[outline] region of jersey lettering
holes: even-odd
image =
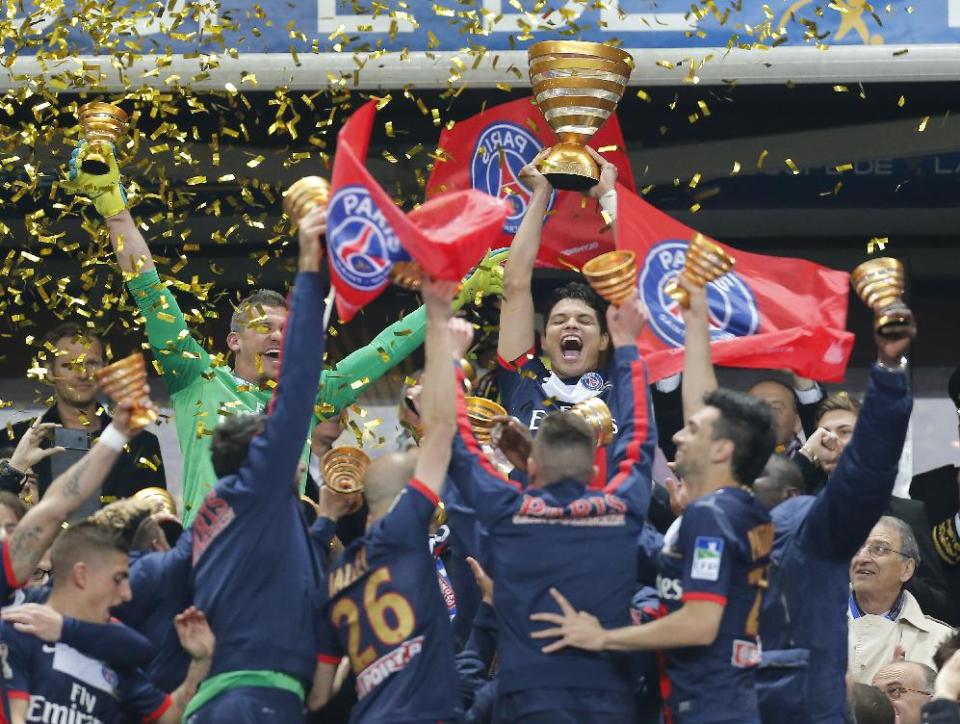
[[[205,497],[194,521],[193,530],[193,563],[196,564],[205,551],[221,532],[226,529],[235,517],[234,511],[226,501],[211,492]]]
[[[682,579],[674,578],[658,575],[657,578],[657,584],[658,598],[662,600],[667,600],[678,601],[682,599],[683,592]]]

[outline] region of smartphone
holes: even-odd
[[[55,446],[64,447],[64,451],[49,458],[51,465],[51,481],[55,479],[83,457],[90,448],[91,437],[89,431],[60,428],[54,428],[53,442]],[[68,522],[75,523],[87,517],[100,508],[100,501],[101,489],[99,488],[68,517]]]
[[[85,430],[68,429],[60,427],[53,430],[53,442],[54,446],[64,447],[66,450],[83,451],[88,451],[90,448],[90,433]]]

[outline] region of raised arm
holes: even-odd
[[[252,440],[246,461],[238,473],[248,491],[269,495],[292,489],[288,483],[294,480],[303,447],[308,437],[314,406],[314,393],[319,383],[323,362],[325,331],[323,327],[324,301],[319,270],[322,251],[320,239],[325,230],[325,209],[316,209],[299,222],[299,265],[284,333],[280,376],[262,433]]]
[[[699,287],[689,283],[681,276],[677,279],[681,287],[686,290],[689,296],[689,307],[683,310],[683,316],[685,327],[684,364],[682,384],[683,413],[685,422],[703,406],[704,395],[716,389],[718,385],[711,357],[708,312],[705,288]]]
[[[20,586],[29,579],[42,555],[50,546],[66,519],[102,485],[120,454],[124,445],[138,430],[132,426],[130,413],[132,406],[131,401],[123,401],[118,407],[111,423],[102,433],[97,444],[78,461],[53,481],[43,498],[28,511],[6,543],[4,558],[4,567],[8,584]]]
[[[104,217],[113,250],[131,295],[145,321],[145,331],[156,360],[162,367],[168,391],[173,394],[197,379],[209,367],[209,355],[191,335],[184,316],[174,296],[158,276],[149,247],[127,207],[127,200],[120,183],[119,172],[114,154],[109,155],[110,170],[107,174],[96,176],[84,173],[80,168],[87,144],[83,141],[75,150],[70,162],[70,180],[64,185],[70,192],[91,198],[99,213]]]
[[[550,149],[544,149],[531,163],[521,169],[520,179],[530,191],[528,206],[511,245],[504,272],[498,353],[501,358],[511,362],[530,350],[535,341],[534,320],[535,313],[532,292],[532,276],[541,241],[541,232],[550,198],[553,191],[549,181],[537,168],[537,161]]]
[[[614,381],[619,411],[619,429],[608,465],[609,477],[605,491],[613,493],[624,492],[630,484],[630,493],[636,500],[637,508],[645,513],[650,503],[652,471],[657,435],[645,366],[639,356],[636,341],[646,322],[647,312],[641,300],[637,298],[619,307],[609,306],[607,312],[607,325],[614,348]]]
[[[900,368],[900,359],[909,347],[909,338],[893,342],[877,337],[878,361],[871,369],[868,386],[851,440],[843,450],[837,466],[811,507],[803,534],[814,548],[834,558],[848,560],[855,554],[887,506],[896,477],[912,408],[913,401],[905,368]]]
[[[90,198],[108,226],[110,240],[121,270],[127,275],[134,275],[155,269],[152,255],[132,216],[127,209],[127,196],[121,185],[119,169],[112,144],[108,156],[109,169],[106,174],[96,175],[85,173],[81,167],[88,145],[86,141],[81,141],[74,150],[69,163],[69,179],[65,186],[70,192]]]
[[[453,364],[453,352],[448,325],[470,325],[466,321],[452,319],[451,301],[456,292],[457,283],[432,279],[425,279],[422,290],[427,312],[426,355],[423,389],[420,401],[420,415],[424,430],[416,465],[415,478],[439,496],[443,488],[451,455],[452,442],[456,432],[456,377]]]

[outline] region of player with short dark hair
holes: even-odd
[[[11,624],[6,616],[1,630],[5,648],[1,649],[3,674],[12,723],[43,722],[106,722],[136,714],[144,720],[173,724],[180,721],[187,702],[209,670],[214,647],[214,638],[201,612],[189,609],[174,620],[181,642],[192,658],[187,677],[170,696],[156,688],[139,669],[115,669],[61,641],[50,646],[37,635],[22,631],[23,621]],[[111,608],[129,599],[127,545],[116,532],[87,519],[72,526],[59,535],[52,548],[53,584],[47,606],[62,616],[70,616],[86,623],[107,623]]]
[[[464,320],[451,320],[451,304],[456,284],[427,279],[422,289],[427,311],[425,379],[419,409],[424,431],[418,450],[382,455],[366,470],[364,495],[370,510],[366,534],[349,546],[332,566],[327,581],[329,598],[323,609],[317,672],[309,706],[318,710],[329,701],[336,667],[346,653],[356,679],[357,699],[349,721],[367,724],[382,722],[452,722],[458,718],[459,693],[449,616],[437,582],[437,570],[428,546],[428,534],[445,480],[455,428],[454,370],[448,324],[470,327]]]
[[[543,651],[555,652],[568,647],[596,651],[662,650],[666,656],[661,692],[665,702],[664,719],[669,722],[760,724],[752,669],[760,662],[758,624],[774,533],[770,517],[753,496],[750,487],[773,451],[776,439],[772,413],[766,403],[742,393],[717,389],[702,397],[698,407],[687,390],[683,390],[687,425],[673,437],[677,445],[675,474],[684,481],[689,501],[675,537],[668,534],[659,557],[657,582],[662,617],[645,625],[611,628],[597,619],[590,608],[572,604],[559,592],[554,593],[562,613],[537,613],[533,618],[556,626],[533,634],[536,639],[554,639]],[[709,349],[705,293],[680,280],[691,296],[690,308],[684,312],[686,339],[684,383],[698,385],[702,347]]]
[[[613,448],[620,462],[609,482],[601,490],[587,488],[596,473],[594,435],[586,423],[572,412],[556,412],[544,418],[526,461],[529,486],[525,489],[499,474],[476,444],[462,403],[458,410],[459,431],[449,477],[451,484],[488,533],[488,554],[482,562],[495,580],[495,605],[499,633],[498,718],[505,722],[633,722],[633,698],[625,670],[609,657],[585,651],[572,651],[561,657],[546,656],[530,635],[538,626],[530,621],[531,614],[552,605],[551,591],[554,586],[568,593],[578,606],[592,611],[608,626],[626,626],[637,576],[636,543],[651,497],[651,472],[656,436],[643,362],[639,358],[635,341],[647,317],[640,299],[607,309],[607,325],[613,346],[613,388],[622,428]]]
[[[540,357],[536,343],[535,310],[532,292],[532,277],[541,239],[541,231],[552,189],[550,183],[537,167],[538,158],[521,170],[521,177],[531,192],[530,202],[512,243],[505,267],[497,355],[498,365],[497,382],[502,402],[507,411],[535,434],[544,418],[550,413],[597,396],[607,404],[617,425],[622,415],[617,403],[618,396],[613,389],[611,369],[600,370],[601,356],[609,347],[610,339],[604,323],[605,305],[589,286],[581,282],[571,282],[555,290],[545,311],[540,347],[549,361],[549,370]],[[590,190],[590,196],[613,195],[617,168],[590,149],[601,168],[600,182]],[[593,487],[603,487],[620,462],[609,458],[616,448],[611,444],[597,450],[596,460],[599,470],[593,482]],[[519,470],[510,476],[522,482],[525,478]]]

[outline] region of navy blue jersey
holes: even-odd
[[[615,389],[615,360],[604,373],[597,371],[588,371],[578,379],[562,379],[551,376],[540,357],[532,350],[511,363],[498,356],[498,385],[501,402],[509,414],[515,417],[535,435],[544,417],[553,412],[569,409],[576,402],[596,396],[606,403],[612,415],[615,433],[619,433],[618,421],[622,415]],[[610,444],[597,450],[595,461],[599,469],[591,487],[602,488],[619,463],[614,457],[616,453],[616,438]],[[526,475],[519,471],[514,471],[510,477],[526,484]]]
[[[716,640],[709,646],[671,649],[665,652],[666,674],[661,683],[663,697],[666,702],[665,720],[696,723],[758,720],[753,668],[760,662],[760,650],[757,636],[762,599],[773,540],[773,528],[770,517],[749,491],[729,486],[696,500],[685,509],[677,537],[661,552],[657,586],[664,613],[676,611],[687,601],[712,601],[725,607]]]
[[[27,701],[26,722],[67,722],[81,724],[105,724],[133,717],[149,722],[159,718],[171,704],[170,696],[155,687],[140,670],[115,671],[101,661],[87,656],[61,642],[53,644],[45,642],[31,635],[18,632],[11,626],[5,623],[0,626],[0,662],[8,697]]]
[[[323,296],[318,273],[298,273],[284,335],[281,371],[274,398],[262,432],[251,440],[246,460],[237,473],[221,478],[204,498],[192,525],[192,584],[195,605],[205,612],[217,642],[210,676],[238,670],[270,670],[294,676],[306,684],[312,680],[316,665],[314,599],[319,589],[321,572],[318,554],[310,538],[294,483],[305,441],[308,437],[323,361]]]
[[[528,619],[535,612],[559,610],[548,589],[555,587],[578,609],[594,613],[605,627],[628,626],[630,604],[637,577],[636,544],[651,496],[651,469],[656,437],[643,366],[633,345],[615,350],[615,392],[622,415],[616,455],[622,461],[607,486],[593,491],[581,482],[566,479],[542,488],[521,489],[519,484],[506,480],[487,460],[473,438],[461,398],[458,411],[458,431],[448,478],[465,502],[475,511],[483,528],[489,532],[485,564],[496,583],[495,602],[499,632],[500,667],[498,676],[500,695],[546,689],[572,688],[607,691],[628,699],[629,686],[623,672],[608,655],[572,649],[548,656],[541,652],[542,642],[531,638],[531,632],[545,627]]]
[[[455,718],[459,691],[448,612],[437,583],[437,570],[428,546],[428,530],[438,502],[436,494],[414,479],[398,498],[388,514],[373,524],[363,537],[349,546],[329,571],[328,600],[321,615],[319,661],[337,664],[344,654],[349,656],[355,677],[358,701],[351,713],[350,722],[401,722],[450,720]]]
[[[132,600],[112,610],[115,616],[147,637],[155,648],[155,655],[145,670],[150,679],[162,690],[171,692],[181,684],[186,675],[191,659],[181,645],[175,628],[172,624],[174,617],[191,605],[193,593],[190,584],[192,560],[192,533],[189,528],[180,537],[175,547],[165,552],[131,552],[130,557],[130,572],[129,579],[132,595]]]

